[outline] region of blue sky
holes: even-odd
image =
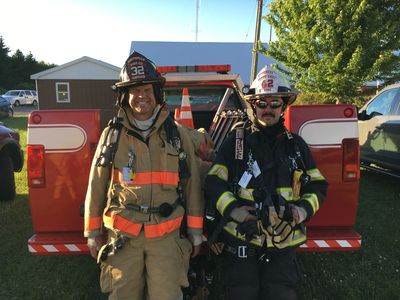
[[[2,3],[2,15],[0,19],[0,34],[13,53],[18,48],[25,54],[31,52],[37,60],[58,64],[62,64],[86,55],[107,62],[117,66],[121,66],[129,54],[130,45],[131,41],[195,41],[196,15],[196,0],[55,0],[8,0]],[[200,0],[198,42],[253,42],[254,36],[257,5],[257,0]],[[262,20],[261,33],[261,40],[266,43],[269,38],[269,25]],[[269,1],[264,0],[263,16],[267,10],[266,6]]]

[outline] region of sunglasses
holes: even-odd
[[[267,108],[268,106],[273,109],[276,109],[282,106],[282,103],[278,100],[273,100],[269,102],[268,102],[264,100],[259,100],[255,101],[255,104],[258,108],[263,109]]]

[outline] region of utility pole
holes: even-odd
[[[195,42],[199,41],[198,40],[198,29],[199,17],[200,1],[201,0],[196,0],[196,20],[195,37]]]
[[[260,35],[261,21],[262,10],[263,2],[262,0],[258,0],[257,16],[256,23],[255,35],[254,40],[252,54],[252,65],[250,83],[251,84],[254,80],[256,76],[257,71],[258,59],[258,50],[257,52],[258,47],[258,43]]]

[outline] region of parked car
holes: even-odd
[[[10,90],[1,96],[4,98],[8,100],[12,105],[16,107],[20,105],[32,105],[36,106],[38,103],[38,99],[37,94],[35,90]]]
[[[20,147],[19,140],[20,138],[18,132],[6,127],[4,123],[0,122],[0,201],[14,200],[15,194],[15,189],[14,172],[21,172],[23,165],[23,152]]]
[[[361,162],[367,166],[374,164],[390,171],[400,172],[400,82],[386,87],[360,109],[358,117],[360,146],[360,154]]]
[[[2,120],[8,117],[12,117],[14,112],[11,104],[4,98],[0,96],[0,120]]]

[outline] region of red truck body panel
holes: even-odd
[[[100,123],[100,112],[88,110],[66,111],[48,110],[50,111],[31,112],[28,128],[29,132],[28,145],[41,144],[45,146],[45,188],[35,188],[29,187],[30,203],[33,225],[36,233],[57,231],[62,232],[81,231],[83,227],[83,220],[79,213],[86,191],[92,157],[101,132]],[[41,116],[41,123],[35,124],[32,120],[36,114]],[[67,115],[69,123],[59,121],[64,120]]]

